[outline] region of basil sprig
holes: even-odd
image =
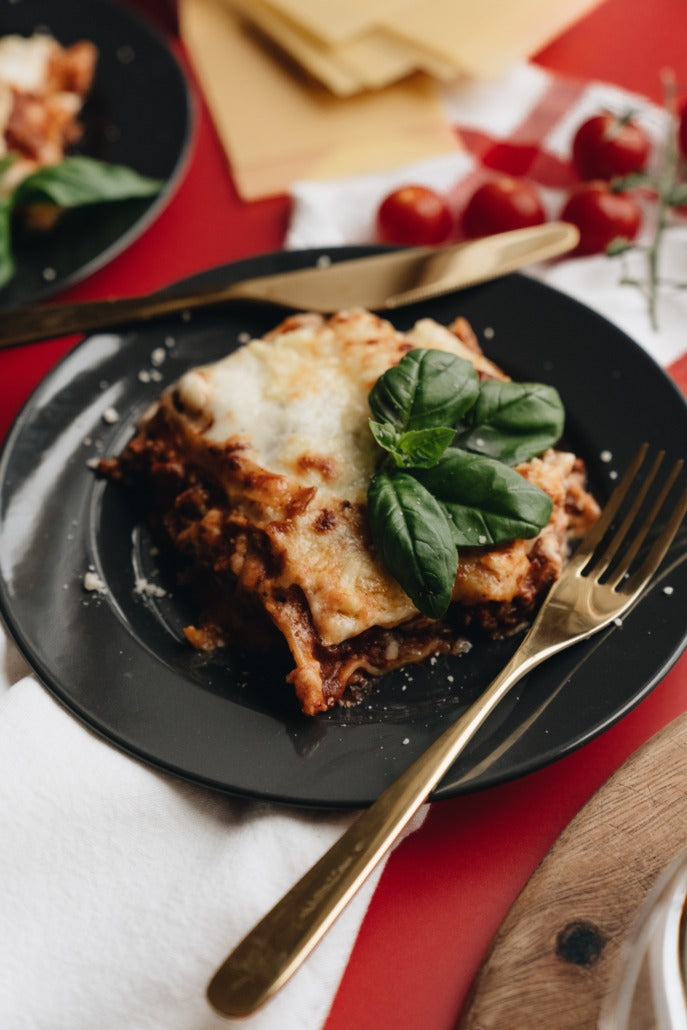
[[[368,488],[368,515],[373,540],[383,562],[423,615],[438,619],[450,605],[459,559],[458,546],[493,546],[511,539],[535,537],[551,516],[552,498],[509,467],[534,457],[556,443],[563,432],[564,410],[556,389],[542,384],[479,380],[472,363],[443,351],[414,349],[378,379],[369,395],[371,432],[386,455]]]
[[[16,209],[48,204],[63,208],[69,208],[100,203],[155,196],[163,186],[163,181],[144,176],[127,167],[101,161],[84,156],[70,156],[59,163],[41,168],[22,179],[9,194],[0,200],[0,287],[4,286],[13,276],[15,268],[12,250],[11,226],[13,213]],[[16,158],[15,153],[8,153],[0,162],[0,176]]]

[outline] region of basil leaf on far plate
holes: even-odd
[[[518,538],[531,538],[548,522],[552,509],[552,500],[547,494],[526,480],[510,467],[495,459],[453,448],[449,448],[434,468],[415,471],[414,476],[441,504],[451,522],[453,541],[458,546],[487,546]]]
[[[479,380],[471,362],[443,351],[418,348],[408,352],[397,365],[387,370],[376,382],[369,396],[370,407],[377,421],[389,423],[400,432],[423,429],[452,426],[470,409],[477,399],[479,391]]]
[[[23,179],[14,192],[13,201],[16,206],[51,203],[61,207],[68,208],[107,201],[147,197],[157,194],[163,186],[163,181],[145,177],[125,166],[111,164],[83,156],[66,157],[61,163],[42,168]]]
[[[12,207],[10,198],[0,198],[0,287],[4,286],[13,276],[15,268],[11,243],[11,221]]]
[[[555,388],[543,384],[488,380],[482,383],[479,398],[467,417],[468,428],[460,432],[456,440],[456,446],[512,464],[516,464],[540,454],[559,440],[563,431],[565,416],[563,405]]]
[[[373,540],[384,565],[396,579],[419,610],[430,618],[438,618],[445,613],[450,603],[458,565],[458,555],[447,516],[441,506],[413,476],[402,471],[389,473],[381,471],[373,477],[368,490],[368,513]]]
[[[13,151],[7,151],[0,159],[0,176],[2,175],[12,166],[19,156],[17,152]]]

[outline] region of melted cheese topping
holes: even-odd
[[[417,614],[414,605],[373,554],[361,511],[379,453],[369,429],[368,393],[383,371],[398,363],[412,345],[409,337],[396,331],[389,323],[365,311],[343,312],[327,321],[314,316],[294,317],[264,340],[254,340],[217,363],[187,372],[162,398],[168,417],[178,423],[197,459],[221,481],[234,505],[242,506],[254,524],[267,532],[281,565],[276,587],[298,586],[303,591],[322,644],[333,646],[374,626],[393,626]],[[472,354],[454,334],[444,329],[439,345],[463,357]],[[221,453],[233,456],[224,466],[216,457]],[[423,339],[422,346],[432,346],[431,340]]]
[[[364,311],[341,314],[327,323],[294,317],[286,321],[284,330],[262,340],[254,340],[217,363],[188,372],[178,383],[178,397],[190,416],[207,425],[203,435],[207,443],[223,446],[237,438],[244,441],[250,455],[259,465],[302,485],[328,486],[333,493],[352,502],[363,502],[378,451],[367,426],[370,414],[367,397],[376,379],[410,349],[407,340],[387,323]]]
[[[49,35],[37,34],[28,38],[15,35],[10,35],[0,38],[0,82],[13,87],[22,92],[38,94],[44,91],[47,85],[49,64],[56,47],[55,41]]]

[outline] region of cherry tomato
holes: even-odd
[[[571,193],[561,212],[561,218],[576,225],[580,232],[580,241],[574,253],[581,254],[604,253],[611,242],[618,239],[624,239],[631,241],[635,238],[640,228],[642,217],[640,208],[634,199],[626,193],[614,192],[607,182],[600,180],[582,184]]]
[[[377,214],[377,234],[382,241],[395,244],[422,245],[432,245],[444,242],[452,231],[453,225],[453,216],[445,199],[433,189],[419,185],[406,185],[392,192],[382,201]]]
[[[472,238],[526,227],[542,223],[546,220],[545,211],[535,187],[523,180],[503,176],[489,181],[477,188],[468,201],[462,216],[462,223],[465,234]]]
[[[602,113],[588,119],[579,126],[573,140],[572,151],[573,164],[583,180],[609,179],[644,170],[647,163],[650,151],[650,141],[645,131],[630,116],[618,117],[608,113]]]
[[[687,159],[687,102],[685,102],[681,108],[679,119],[678,137],[680,149],[683,157]]]

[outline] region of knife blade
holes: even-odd
[[[327,267],[310,267],[238,281],[215,287],[180,286],[137,297],[11,309],[0,313],[0,349],[100,329],[111,329],[176,313],[239,301],[267,303],[294,310],[328,313],[351,307],[362,307],[374,311],[387,311],[495,278],[532,263],[558,256],[573,249],[580,237],[576,228],[566,222],[553,222],[448,246],[398,249],[371,256],[333,263]]]

